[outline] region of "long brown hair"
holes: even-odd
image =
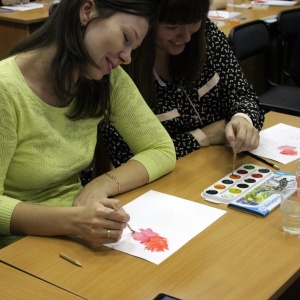
[[[51,76],[50,80],[56,96],[62,104],[67,104],[76,98],[76,103],[68,115],[70,119],[76,120],[104,116],[108,118],[110,111],[110,94],[109,75],[105,75],[101,80],[92,80],[86,79],[83,75],[87,64],[95,65],[95,63],[88,54],[83,40],[85,28],[81,26],[79,16],[81,7],[85,0],[61,0],[42,27],[23,40],[11,50],[10,55],[14,55],[19,53],[37,49],[41,49],[53,45],[56,47],[56,53],[51,62],[50,71]],[[108,18],[118,12],[121,12],[141,16],[151,20],[154,12],[152,0],[94,0],[96,8],[100,18]],[[74,77],[75,71],[79,71],[79,78],[74,87]],[[76,90],[76,94],[71,93]]]

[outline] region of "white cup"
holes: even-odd
[[[295,188],[290,188],[284,189],[281,193],[281,204],[280,206],[282,218],[282,228],[284,232],[294,235],[300,235],[300,188],[294,187]]]

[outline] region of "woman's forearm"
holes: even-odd
[[[79,236],[94,243],[111,243],[116,242],[121,238],[122,232],[130,218],[128,214],[123,210],[119,201],[115,199],[102,198],[97,201],[90,202],[87,205],[74,207],[57,207],[38,205],[21,202],[15,206],[11,219],[11,234],[16,235],[30,235],[49,236],[70,235]]]
[[[119,167],[108,172],[108,174],[104,174],[96,178],[87,184],[82,190],[79,194],[74,201],[73,206],[79,206],[86,205],[93,202],[106,197],[113,198],[117,198],[118,194],[126,192],[139,187],[148,183],[149,179],[148,173],[144,166],[140,163],[138,161],[130,160],[120,167]]]
[[[71,235],[76,234],[75,227],[72,220],[76,218],[76,214],[78,213],[78,208],[66,207],[54,207],[50,206],[38,205],[21,202],[15,206],[11,219],[11,234],[16,235],[41,235],[45,236],[64,235]]]

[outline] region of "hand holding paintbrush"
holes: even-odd
[[[129,224],[130,223],[127,223],[127,227],[131,230],[132,233],[136,233],[135,232],[131,227]],[[116,211],[118,211],[118,210],[112,202],[113,209]]]

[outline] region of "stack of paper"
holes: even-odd
[[[24,11],[31,10],[44,7],[43,6],[43,5],[44,4],[31,2],[27,4],[19,4],[8,6],[2,6],[2,8],[9,9],[15,11]]]
[[[212,10],[208,12],[208,17],[213,20],[226,20],[230,18],[235,17],[241,14],[240,12],[231,12],[219,10]]]

